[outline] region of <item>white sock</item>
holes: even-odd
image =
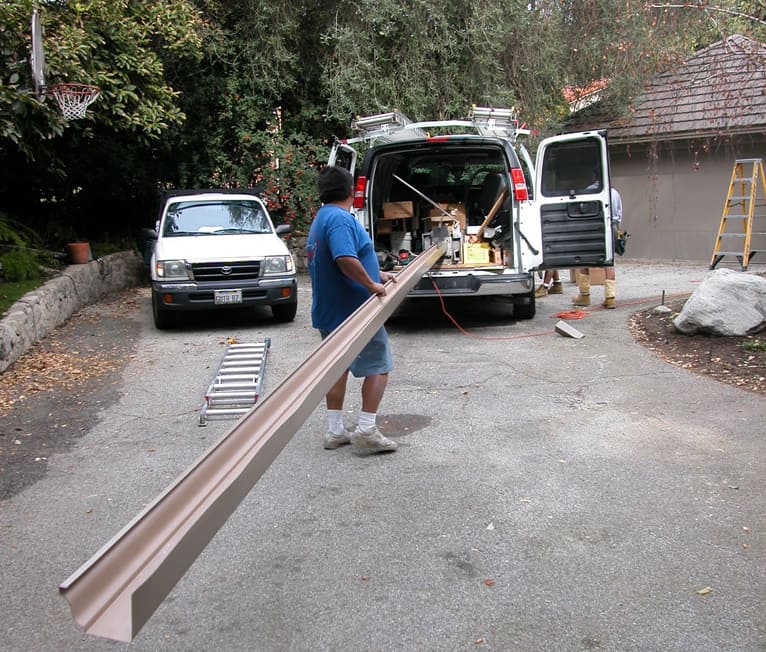
[[[332,434],[339,435],[344,432],[344,427],[342,417],[342,410],[332,410],[328,409],[327,411],[328,429]]]
[[[358,421],[358,427],[361,432],[370,432],[375,429],[376,423],[376,413],[368,413],[360,411]]]

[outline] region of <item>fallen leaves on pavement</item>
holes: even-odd
[[[125,358],[116,352],[113,345],[106,342],[95,332],[90,331],[90,325],[98,324],[106,320],[113,325],[114,321],[130,317],[136,310],[139,288],[122,292],[114,300],[87,307],[35,345],[0,376],[0,417],[8,414],[14,405],[41,393],[57,390],[75,390],[84,382],[121,369]],[[76,345],[72,346],[72,335],[78,328],[87,332],[81,333]]]
[[[33,349],[2,375],[2,386],[0,386],[0,415],[6,415],[15,404],[37,394],[58,389],[70,390],[87,380],[100,377],[107,373],[118,370],[121,366],[121,362],[115,360],[114,355],[107,351],[66,351],[60,343],[52,343],[43,350]]]

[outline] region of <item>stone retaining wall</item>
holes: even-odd
[[[308,271],[307,262],[306,246],[307,238],[306,236],[291,236],[287,241],[287,245],[294,258],[297,273],[304,273]]]
[[[53,329],[67,320],[82,307],[95,302],[108,295],[141,284],[143,277],[143,263],[139,253],[130,251],[113,254],[84,264],[68,266],[60,275],[25,295],[11,307],[8,313],[0,322],[0,374],[9,367],[35,343],[50,333]]]

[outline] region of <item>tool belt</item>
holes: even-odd
[[[620,229],[615,223],[612,227],[614,251],[617,255],[623,256],[625,252],[626,243],[630,233]]]

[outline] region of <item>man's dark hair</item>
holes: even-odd
[[[323,169],[320,173],[318,179],[318,183],[319,197],[321,202],[326,204],[341,201],[346,199],[352,194],[354,181],[352,174],[346,168],[335,166],[331,166]]]

